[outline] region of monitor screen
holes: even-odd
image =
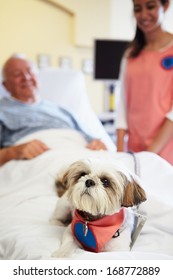
[[[112,40],[95,40],[94,45],[94,79],[107,80],[114,80],[118,79],[119,75],[119,71],[121,59],[125,50],[127,47],[129,43],[129,41]]]

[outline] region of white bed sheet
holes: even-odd
[[[24,142],[35,138],[40,139],[47,143],[51,149],[42,155],[34,159],[25,161],[12,161],[0,168],[0,259],[51,259],[51,254],[59,245],[64,228],[49,224],[49,221],[58,199],[56,194],[54,185],[55,177],[60,169],[64,166],[76,160],[83,158],[95,157],[106,160],[112,160],[116,163],[121,163],[134,172],[134,163],[131,155],[124,153],[119,153],[104,151],[92,151],[85,148],[85,141],[78,132],[70,130],[49,130],[38,132],[26,137],[20,142]],[[123,252],[93,253],[78,249],[73,259],[133,259],[173,259],[173,225],[172,221],[173,213],[173,168],[165,161],[158,156],[151,153],[143,152],[137,154],[140,164],[141,180],[142,178],[148,198],[147,202],[143,203],[140,210],[147,212],[148,217],[143,229],[134,246],[131,252]]]

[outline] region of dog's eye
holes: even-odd
[[[81,172],[79,175],[79,177],[82,177],[86,175],[86,173],[85,172]]]
[[[106,187],[110,186],[110,183],[108,179],[106,178],[101,178],[101,181],[104,187]]]

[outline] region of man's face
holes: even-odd
[[[11,58],[7,63],[5,67],[5,80],[3,84],[13,97],[23,102],[32,102],[35,100],[37,92],[38,87],[36,75],[32,66],[31,63],[26,60],[19,58]]]

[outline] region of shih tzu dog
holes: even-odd
[[[60,197],[53,215],[52,222],[58,225],[68,225],[64,233],[60,247],[52,256],[57,258],[70,257],[79,246],[87,250],[93,252],[125,250],[130,250],[132,232],[135,230],[135,214],[134,216],[135,207],[146,200],[146,194],[139,181],[137,176],[131,174],[127,171],[118,167],[113,163],[94,160],[81,160],[73,163],[59,175],[56,181],[57,191]]]

